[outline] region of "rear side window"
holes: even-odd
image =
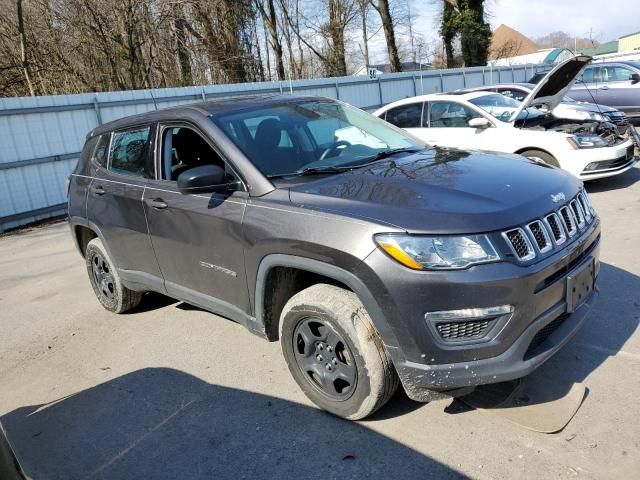
[[[107,168],[108,150],[109,142],[110,138],[110,134],[104,135],[99,138],[98,143],[94,152],[93,157],[94,161],[104,168]]]
[[[586,69],[585,70],[579,80],[585,83],[594,83],[595,79],[594,78],[595,68],[591,67]]]
[[[420,128],[421,124],[423,105],[423,103],[411,103],[413,104],[404,105],[391,109],[386,112],[386,121],[400,128]]]
[[[154,171],[152,162],[148,153],[148,143],[150,131],[150,127],[143,128],[114,133],[111,144],[109,162],[109,169],[117,173],[146,178],[154,178]]]

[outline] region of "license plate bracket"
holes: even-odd
[[[566,280],[566,295],[567,313],[572,313],[585,302],[588,297],[592,292],[594,287],[595,273],[595,261],[591,257],[586,263],[569,273]]]

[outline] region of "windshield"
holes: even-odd
[[[490,94],[470,99],[469,102],[479,107],[499,120],[506,122],[510,119],[514,112],[520,108],[521,102],[501,94]],[[541,112],[533,107],[532,106],[519,114],[517,120],[526,117],[532,118],[530,117],[545,115]]]
[[[425,148],[411,137],[393,128],[383,121],[359,109],[328,100],[302,100],[298,102],[285,102],[268,107],[211,116],[213,120],[265,176],[270,177],[291,173],[299,173],[306,169],[336,168],[361,164],[375,159],[383,151]]]

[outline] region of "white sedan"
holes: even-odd
[[[591,121],[579,122],[558,119],[547,113],[553,111],[575,79],[590,61],[590,57],[574,57],[553,69],[521,103],[498,93],[482,92],[425,95],[406,99],[392,103],[376,111],[374,115],[408,131],[423,140],[433,145],[463,149],[484,150],[518,154],[562,168],[584,180],[596,179],[619,174],[631,168],[635,162],[633,142],[606,128],[606,124]]]

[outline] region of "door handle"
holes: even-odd
[[[602,90],[608,90],[611,88],[608,86],[603,86],[598,89]]]
[[[153,208],[158,209],[166,209],[169,205],[161,199],[160,198],[156,198],[156,199],[147,200],[147,204]]]
[[[104,189],[101,185],[96,185],[98,186],[91,186],[90,189],[91,192],[96,195],[103,195],[105,194],[105,190]]]

